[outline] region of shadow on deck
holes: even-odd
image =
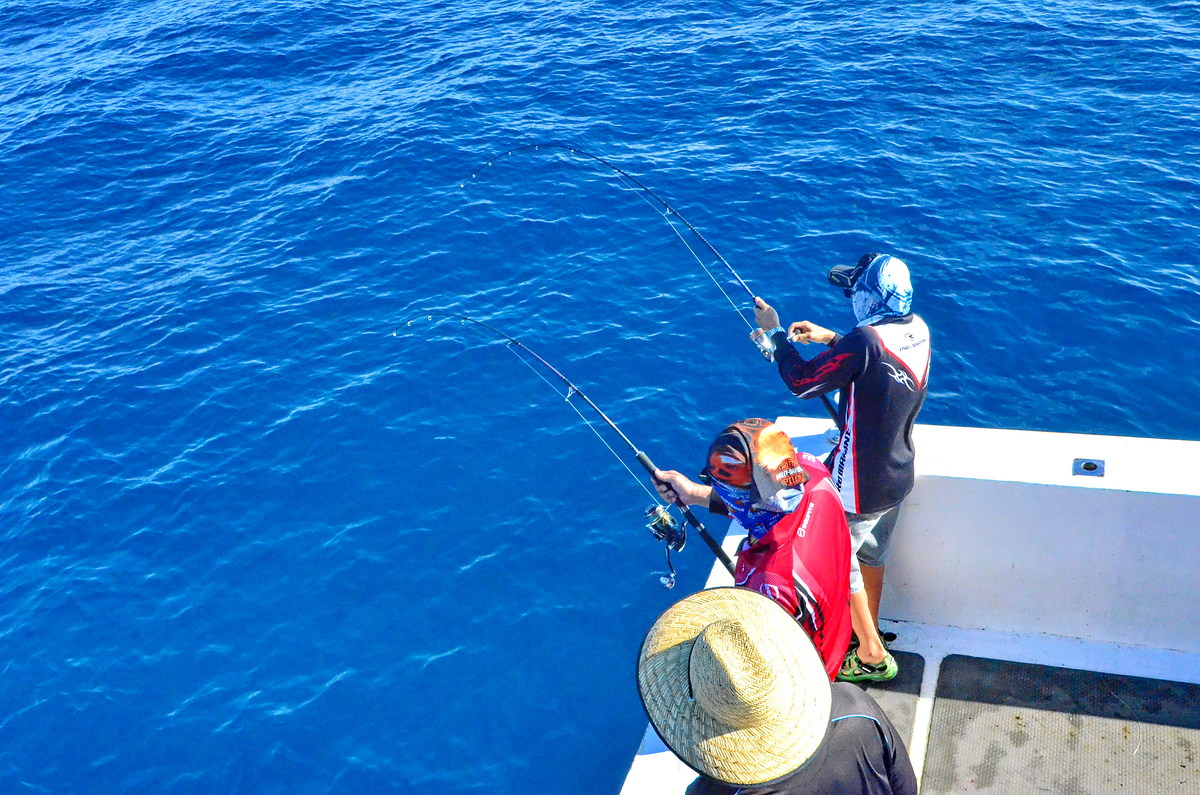
[[[988,791],[1000,793],[1200,793],[1200,769],[1195,761],[1200,742],[1200,685],[955,655],[942,659],[932,711],[921,788],[923,794]],[[907,741],[912,739],[925,660],[915,653],[895,652],[902,672],[892,683],[865,687],[882,706]]]

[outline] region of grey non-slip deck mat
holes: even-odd
[[[899,732],[907,745],[911,746],[915,712],[920,690],[924,667],[924,660],[918,654],[891,650],[899,666],[899,672],[895,678],[889,682],[877,684],[873,683],[862,685],[863,689],[874,698]]]
[[[1200,746],[1200,686],[1190,684],[953,655],[945,658],[940,672],[922,782],[922,793],[972,792],[1021,793],[1194,793],[1200,792],[1200,771],[1195,758]]]

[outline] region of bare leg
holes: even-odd
[[[884,581],[884,566],[870,566],[860,563],[860,568],[864,584],[864,589],[866,594],[872,623],[872,627],[878,627],[879,609]]]
[[[850,595],[851,620],[854,633],[859,640],[858,657],[863,663],[874,664],[882,662],[886,656],[886,651],[877,630],[875,621],[870,612],[868,590],[864,589]],[[863,567],[864,575],[868,571],[868,567]]]

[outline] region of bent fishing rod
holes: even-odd
[[[565,385],[567,389],[565,399],[634,478],[655,500],[656,504],[646,509],[647,526],[656,539],[665,542],[669,574],[660,579],[665,588],[673,588],[675,581],[675,572],[670,555],[672,550],[682,550],[686,541],[686,528],[680,526],[654,493],[648,490],[594,426],[572,401],[572,397],[579,397],[633,452],[635,458],[657,483],[662,483],[653,475],[657,468],[644,451],[639,449],[619,427],[577,386],[550,363],[518,340],[485,322],[468,316],[438,312],[426,312],[411,318],[405,322],[406,328],[419,320],[450,319],[479,326],[491,333],[550,386],[555,388],[518,350],[529,356]],[[675,505],[687,522],[693,526],[720,562],[733,575],[734,569],[733,562],[717,541],[676,492],[677,501]]]
[[[671,218],[676,219],[702,243],[748,295],[753,305],[756,295],[728,261],[701,232],[661,196],[636,177],[605,159],[574,146],[556,143],[533,143],[512,148],[492,158],[472,173],[470,179],[474,180],[484,168],[492,166],[495,161],[523,151],[540,151],[544,149],[556,149],[586,157],[608,168],[625,184],[633,188],[641,199],[661,215],[736,312],[753,332],[758,327],[748,319],[693,247],[682,234]],[[773,345],[765,335],[752,336],[753,341],[768,362],[774,361]],[[837,410],[827,396],[823,395],[819,397],[832,420],[840,426]],[[466,187],[464,181],[459,187]]]

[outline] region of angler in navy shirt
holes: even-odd
[[[897,669],[876,631],[886,554],[901,503],[913,487],[915,452],[910,434],[926,395],[931,353],[929,328],[911,309],[912,289],[907,266],[898,258],[884,254],[866,254],[853,266],[839,266],[830,271],[829,280],[851,299],[858,323],[855,328],[844,336],[805,320],[791,324],[787,333],[781,328],[776,310],[757,298],[756,319],[774,346],[780,376],[793,394],[806,400],[840,390],[838,413],[842,434],[826,462],[846,510],[857,564],[852,574],[852,609],[859,648],[851,650],[840,678],[847,681],[881,681],[893,678]],[[829,349],[805,362],[792,343],[824,342]]]
[[[830,683],[818,650],[788,610],[761,593],[740,586],[704,589],[675,603],[658,618],[647,633],[638,654],[637,677],[639,694],[656,733],[678,758],[701,774],[686,791],[691,795],[797,795],[839,793],[846,795],[917,795],[916,775],[901,737],[875,700],[852,684]]]
[[[686,791],[686,795],[808,795],[816,793],[852,793],[866,795],[916,795],[918,791],[915,773],[900,735],[874,699],[853,684],[835,682],[832,686],[832,708],[828,732],[821,746],[799,770],[774,783],[754,786],[735,786],[704,776],[697,778]]]

